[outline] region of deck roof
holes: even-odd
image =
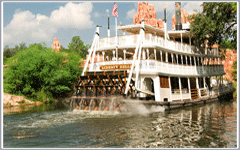
[[[122,26],[118,26],[118,30],[120,30],[124,32],[127,32],[135,34],[139,34],[140,30],[142,26],[141,24],[135,24],[133,25],[128,25]],[[175,31],[174,30],[170,31],[167,31],[169,35],[169,37],[177,38],[181,38],[181,33],[183,38],[189,38],[190,34],[190,32],[185,30],[179,30]],[[164,36],[164,29],[162,29],[156,28],[150,25],[145,24],[144,26],[145,30],[145,33],[152,33],[154,35],[156,34],[158,36]]]
[[[134,24],[134,25],[118,26],[118,30],[120,30],[124,32],[127,32],[135,34],[139,34],[140,30],[142,26],[141,24]],[[144,26],[145,30],[145,33],[150,33],[155,34],[159,36],[164,36],[164,31],[163,29],[159,29],[149,25],[145,24]]]

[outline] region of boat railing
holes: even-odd
[[[199,91],[200,95],[201,93],[201,97],[209,96],[208,91],[208,89],[204,88],[199,88],[200,93]]]
[[[172,94],[180,94],[180,89],[172,89]],[[190,92],[189,91],[187,88],[183,88],[182,90],[182,94],[186,94]]]
[[[144,44],[148,44],[152,45],[153,44],[170,49],[172,50],[185,52],[188,53],[193,53],[211,55],[218,56],[220,55],[218,51],[218,49],[213,49],[211,50],[202,48],[198,48],[195,46],[180,42],[171,40],[167,40],[165,46],[165,38],[150,34],[145,34],[144,43]],[[131,45],[136,45],[137,43],[137,38],[138,34],[129,35],[131,34],[127,35],[119,35],[117,36],[117,40],[118,46]],[[114,46],[116,45],[116,36],[112,36],[108,37],[104,37],[99,39],[99,48],[104,48]]]
[[[134,34],[136,35],[118,35],[117,37],[117,41],[118,45],[136,45],[137,41],[137,38],[138,34]],[[116,44],[116,36],[113,36],[109,37],[104,37],[99,39],[99,48],[108,47],[115,46]]]
[[[188,99],[192,96],[191,95],[188,89],[187,88],[183,88],[180,92],[180,89],[172,89],[172,100],[174,101],[184,99]],[[182,90],[182,95],[181,93]]]

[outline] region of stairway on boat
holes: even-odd
[[[191,89],[191,99],[195,99],[199,98],[198,89]]]

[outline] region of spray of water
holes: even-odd
[[[121,107],[121,111],[122,110],[128,114],[132,114],[147,115],[151,113],[158,112],[164,112],[165,110],[165,108],[161,106],[151,105],[153,106],[148,106],[144,105],[142,101],[138,100],[130,100],[132,99],[128,100],[129,99],[125,100],[125,103],[122,109]]]

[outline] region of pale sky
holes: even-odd
[[[53,38],[55,37],[59,39],[60,43],[63,47],[67,48],[73,36],[80,36],[85,44],[91,44],[96,25],[104,26],[100,28],[100,37],[104,37],[107,36],[107,15],[110,15],[111,36],[115,35],[114,25],[115,27],[115,17],[111,15],[114,2],[2,2],[3,8],[3,13],[1,13],[3,18],[3,46],[8,45],[12,48],[22,42],[29,44],[45,42],[49,48],[53,43]],[[125,25],[133,24],[133,16],[136,15],[138,2],[123,2],[116,2],[118,6],[118,26],[121,21]],[[151,4],[154,4],[157,15],[157,19],[163,18],[163,8],[167,7],[167,20],[168,30],[171,30],[171,18],[175,11],[175,1],[168,2],[162,1],[147,1]],[[182,2],[182,8],[187,10],[188,14],[195,10],[199,10],[201,2]],[[117,33],[121,35],[121,32]]]

